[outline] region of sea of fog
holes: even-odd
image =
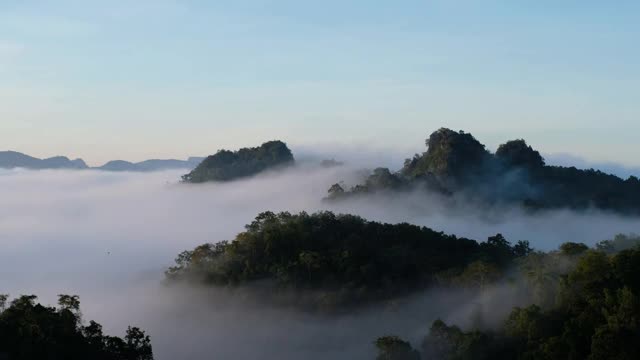
[[[372,341],[380,335],[397,334],[418,343],[434,319],[441,318],[460,323],[477,300],[456,293],[433,290],[412,297],[393,309],[370,309],[340,317],[320,317],[287,310],[233,305],[225,291],[163,287],[163,273],[179,252],[203,243],[231,239],[260,212],[268,210],[293,212],[327,210],[357,214],[371,220],[414,223],[462,236],[481,240],[500,232],[510,241],[529,240],[535,249],[550,250],[567,241],[583,242],[590,245],[619,233],[640,232],[640,221],[592,211],[578,214],[567,211],[555,211],[529,216],[516,209],[494,209],[490,211],[460,202],[455,210],[446,209],[437,195],[418,193],[355,200],[348,203],[330,204],[322,201],[329,186],[335,182],[355,183],[359,172],[348,167],[327,168],[305,166],[224,184],[184,185],[177,181],[185,171],[145,173],[123,173],[92,171],[54,171],[0,170],[0,293],[39,295],[42,302],[55,305],[56,293],[79,294],[85,320],[93,319],[103,324],[108,333],[121,336],[128,325],[141,326],[151,337],[157,359],[326,359],[371,359],[373,355]],[[488,302],[504,312],[521,299],[510,299],[499,286],[489,296]]]

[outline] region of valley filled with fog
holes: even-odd
[[[360,215],[366,219],[393,223],[406,222],[481,241],[500,232],[510,241],[528,240],[535,250],[551,250],[567,240],[592,245],[616,234],[640,231],[639,220],[590,210],[578,213],[562,210],[527,213],[517,208],[482,208],[458,198],[453,208],[438,195],[415,192],[397,194],[392,197],[382,194],[354,199],[348,202],[332,203],[323,201],[329,187],[336,182],[357,183],[361,176],[358,169],[346,166],[330,167],[301,165],[231,182],[190,185],[178,182],[185,170],[142,173],[60,170],[0,170],[0,245],[0,271],[3,275],[0,292],[13,295],[36,294],[44,304],[54,304],[56,295],[62,293],[80,295],[84,320],[93,319],[103,324],[106,331],[118,335],[128,325],[141,326],[152,337],[156,359],[201,359],[214,357],[244,359],[267,358],[305,358],[364,359],[373,357],[372,339],[387,334],[397,334],[417,342],[437,317],[463,325],[470,308],[479,301],[497,318],[506,315],[513,305],[528,301],[510,293],[509,286],[496,286],[481,299],[468,298],[463,291],[440,291],[433,289],[403,300],[398,306],[384,309],[367,308],[345,315],[323,316],[264,306],[236,304],[227,290],[163,286],[164,272],[180,252],[204,243],[232,239],[262,211],[313,212],[323,210]]]

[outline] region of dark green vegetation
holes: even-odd
[[[220,150],[215,154],[208,157],[203,161],[191,172],[183,176],[183,181],[193,183],[200,183],[210,181],[227,181],[254,175],[271,168],[290,165],[294,163],[294,158],[290,150],[285,143],[278,141],[271,141],[263,144],[259,147],[251,148],[243,148],[235,152],[227,150]]]
[[[386,336],[377,339],[374,344],[378,350],[378,355],[375,360],[420,360],[420,353],[412,348],[409,343],[395,336]]]
[[[77,296],[60,295],[57,308],[44,306],[36,302],[36,296],[22,296],[11,301],[7,308],[7,295],[0,295],[0,359],[15,360],[88,360],[153,360],[153,355],[149,337],[137,327],[129,327],[124,338],[103,335],[101,324],[92,321],[86,327],[81,324],[80,302]]]
[[[300,290],[306,290],[315,295],[307,305],[317,309],[334,310],[343,306],[356,305],[378,300],[389,299],[435,284],[469,281],[482,286],[486,278],[509,265],[513,259],[528,254],[531,250],[525,241],[512,246],[499,234],[482,243],[437,232],[427,228],[404,223],[395,225],[372,222],[353,215],[336,215],[330,212],[290,214],[266,212],[261,214],[232,241],[202,245],[191,251],[182,252],[176,260],[176,266],[169,269],[166,274],[169,280],[189,279],[208,284],[234,287],[269,280],[281,289]]]
[[[438,320],[433,323],[421,346],[422,350],[420,355],[407,343],[396,337],[388,336],[378,339],[375,344],[380,354],[379,359],[399,360],[404,359],[590,359],[640,359],[640,237],[619,235],[615,239],[599,243],[594,250],[582,244],[574,243],[563,244],[559,251],[546,254],[532,253],[514,262],[530,286],[533,305],[514,308],[500,329],[492,331],[483,331],[478,328],[466,331]]]
[[[548,166],[540,154],[521,140],[510,141],[500,146],[494,155],[470,134],[442,128],[433,133],[426,142],[428,148],[426,152],[406,160],[402,169],[396,174],[385,168],[375,169],[364,183],[347,190],[336,183],[329,191],[329,199],[342,199],[350,196],[385,191],[409,190],[417,188],[423,188],[447,195],[458,193],[469,195],[484,205],[497,203],[518,204],[532,210],[558,208],[582,209],[593,208],[633,214],[640,214],[640,180],[633,176],[625,180],[596,170],[580,170],[574,167]]]

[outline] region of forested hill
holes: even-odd
[[[129,327],[124,338],[105,335],[100,324],[93,321],[83,324],[79,298],[74,295],[59,295],[58,307],[49,307],[36,302],[38,297],[31,295],[23,295],[8,302],[8,295],[0,294],[0,359],[15,360],[85,360],[89,359],[102,360],[153,360],[153,352],[150,339],[143,331],[136,327]]]
[[[459,193],[466,194],[487,204],[501,203],[520,204],[530,209],[541,209],[560,208],[581,209],[594,208],[630,214],[640,214],[640,180],[634,176],[624,179],[595,170],[581,170],[574,167],[547,166],[542,156],[522,139],[510,141],[499,146],[495,153],[491,153],[469,133],[442,128],[431,135],[426,142],[427,151],[406,160],[401,170],[394,173],[385,168],[378,168],[361,184],[348,189],[336,183],[329,189],[329,199],[344,199],[352,196],[384,191],[402,191],[421,187],[447,195]]]
[[[470,328],[465,329],[454,325],[449,326],[440,320],[435,321],[419,347],[419,351],[413,349],[409,343],[395,336],[385,336],[374,341],[379,353],[378,359],[401,360],[437,359],[442,360],[467,359],[493,360],[504,359],[588,359],[592,360],[619,359],[640,359],[640,280],[637,275],[640,270],[640,237],[619,235],[614,240],[601,242],[595,249],[589,249],[584,244],[570,243],[562,245],[560,252],[544,253],[534,253],[518,261],[518,269],[531,288],[530,304],[523,307],[515,307],[500,326],[490,330],[483,326],[481,315]]]
[[[258,147],[250,148],[243,148],[237,151],[221,150],[205,159],[191,172],[183,176],[183,181],[191,183],[201,183],[211,181],[229,181],[239,178],[251,176],[272,168],[290,165],[294,163],[294,158],[291,151],[286,144],[280,141],[269,141]]]
[[[330,212],[290,214],[266,212],[259,215],[233,241],[202,245],[179,255],[174,266],[165,273],[169,281],[192,280],[206,284],[233,287],[269,281],[281,290],[309,290],[317,296],[309,300],[309,306],[333,309],[347,305],[360,306],[368,302],[397,297],[442,281],[449,281],[462,275],[470,264],[477,263],[483,268],[503,269],[515,258],[528,254],[531,250],[525,241],[512,246],[499,234],[482,243],[406,223],[394,225],[368,221],[354,215],[337,215]],[[273,292],[274,297],[280,292]]]

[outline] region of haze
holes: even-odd
[[[617,232],[640,232],[639,221],[595,212],[576,214],[564,210],[529,216],[516,210],[498,209],[487,212],[468,205],[446,210],[434,194],[414,193],[388,198],[364,199],[334,208],[321,200],[329,186],[337,181],[356,182],[357,167],[323,168],[304,164],[296,168],[229,183],[192,186],[177,183],[181,171],[134,174],[93,171],[30,171],[16,170],[0,172],[0,198],[4,199],[0,213],[0,271],[3,275],[2,290],[13,295],[37,293],[44,302],[53,303],[57,293],[80,294],[85,319],[95,319],[117,334],[128,325],[142,326],[151,335],[157,359],[204,359],[216,354],[223,358],[252,359],[259,355],[269,358],[306,358],[367,359],[373,355],[371,339],[388,333],[399,334],[418,342],[434,318],[441,317],[465,324],[464,311],[475,302],[462,294],[433,290],[409,299],[395,311],[366,310],[344,317],[321,317],[301,314],[291,310],[236,305],[225,290],[170,289],[161,285],[163,273],[178,253],[203,243],[231,239],[261,211],[316,211],[325,209],[362,215],[368,219],[390,222],[409,222],[480,240],[500,232],[510,240],[529,240],[536,249],[549,250],[566,241],[592,243],[612,237]],[[496,289],[499,294],[490,300],[492,316],[499,318],[521,300],[507,289]]]
[[[498,326],[513,307],[531,303],[511,274],[530,250],[522,243],[512,248],[498,240],[466,258],[435,248],[434,256],[465,261],[447,269],[452,284],[468,271],[482,277],[480,289],[470,296],[469,284],[418,292],[389,306],[358,304],[358,311],[343,315],[314,315],[297,310],[236,301],[259,284],[244,284],[235,290],[163,283],[164,273],[179,253],[205,243],[231,240],[262,211],[314,212],[326,210],[359,215],[370,221],[415,224],[480,241],[500,233],[513,244],[524,239],[536,250],[549,251],[568,241],[591,245],[619,234],[640,233],[639,219],[595,210],[524,210],[596,205],[623,214],[640,214],[640,158],[640,97],[640,1],[553,0],[521,1],[489,0],[324,1],[268,0],[207,1],[197,0],[0,0],[0,151],[9,150],[4,167],[31,166],[20,153],[39,158],[82,159],[92,168],[113,160],[183,159],[213,155],[219,150],[253,149],[208,158],[182,183],[178,180],[191,169],[143,173],[98,171],[0,169],[0,295],[36,294],[43,304],[55,305],[58,294],[79,294],[84,324],[91,318],[103,325],[106,333],[121,336],[128,325],[141,327],[150,337],[156,360],[252,359],[310,359],[365,360],[375,358],[374,339],[395,334],[417,347],[437,317],[464,329],[480,307],[489,327]],[[405,278],[418,263],[420,285],[443,274],[414,250],[389,241],[393,248],[364,266],[348,257],[359,252],[332,249],[319,261],[315,249],[293,252],[287,244],[276,276],[295,267],[312,284],[312,266],[331,264],[350,265],[317,278],[324,285],[334,282],[335,274],[368,273],[369,269],[395,270],[395,253],[421,256],[396,279]],[[426,151],[425,138],[447,127],[438,156],[416,159],[417,171],[401,178],[382,172],[387,185],[371,187],[372,192],[348,192],[370,170],[383,166],[397,172],[406,159]],[[558,201],[521,196],[510,205],[486,205],[510,200],[508,195],[478,199],[486,193],[504,195],[506,182],[511,190],[538,186]],[[499,181],[485,183],[474,202],[470,184],[481,169]],[[622,178],[542,166],[541,153],[550,165],[599,169]],[[355,284],[349,274],[339,288],[355,292],[387,290]],[[484,289],[484,276],[495,264],[503,277]],[[417,185],[442,186],[442,192],[408,191]],[[492,153],[507,142],[503,155],[488,157],[483,146]],[[22,337],[20,317],[8,329]],[[322,201],[335,183],[332,194],[335,202]],[[584,246],[568,244],[570,249],[584,251]],[[387,192],[398,182],[398,193]]]

